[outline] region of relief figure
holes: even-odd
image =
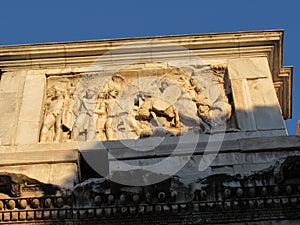
[[[94,140],[96,135],[95,123],[94,116],[94,111],[96,103],[96,91],[92,89],[88,89],[83,97],[79,97],[75,103],[74,104],[73,112],[76,118],[76,120],[73,126],[72,135],[72,139],[75,140],[81,140],[80,138],[84,136],[85,141],[86,140]]]
[[[41,142],[59,142],[60,140],[59,138],[62,131],[61,128],[61,122],[62,112],[64,101],[64,90],[59,89],[59,88],[54,86],[49,89],[46,94],[47,96],[46,106],[44,120],[43,125],[41,130],[40,139]]]
[[[104,86],[98,97],[99,97],[97,105],[95,109],[95,113],[97,116],[97,130],[100,140],[115,140],[117,139],[115,129],[116,124],[113,123],[115,123],[114,118],[119,116],[114,114],[115,113],[113,108],[116,100],[116,98],[120,92],[125,82],[125,78],[121,75],[117,74],[114,74],[111,78]]]

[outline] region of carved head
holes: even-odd
[[[121,75],[119,74],[115,74],[112,76],[112,80],[117,83],[124,83],[125,82],[125,78]]]
[[[92,89],[88,89],[86,92],[86,97],[87,99],[91,99],[96,95],[96,91]]]
[[[192,87],[193,85],[193,87],[198,85],[198,83],[194,78],[190,78],[190,83]]]
[[[113,83],[109,85],[108,93],[108,97],[111,98],[116,98],[120,91],[122,86],[120,83]]]
[[[167,80],[163,79],[161,82],[161,88],[160,88],[162,91],[166,89],[169,85],[169,82]]]
[[[54,87],[55,89],[55,96],[56,98],[63,97],[64,97],[65,92],[66,91],[56,86]]]
[[[46,97],[49,98],[51,98],[55,96],[55,88],[56,87],[52,86],[51,87],[47,89],[46,93]]]

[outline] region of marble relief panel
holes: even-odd
[[[174,136],[183,135],[190,132],[209,133],[219,130],[226,130],[228,123],[232,117],[232,103],[230,83],[226,74],[227,69],[226,65],[216,65],[186,66],[181,68],[163,63],[145,62],[127,66],[117,71],[111,73],[105,72],[90,72],[86,73],[55,76],[47,76],[47,88],[44,103],[44,113],[40,136],[40,142],[58,142],[79,141],[133,139],[151,136],[164,135]]]

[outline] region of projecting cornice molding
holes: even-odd
[[[127,45],[125,54],[121,52],[115,57],[134,57],[140,55],[145,47],[141,41],[152,40],[158,40],[164,42],[177,44],[191,50],[203,60],[222,60],[238,58],[261,57],[266,57],[268,60],[278,98],[281,105],[282,113],[285,119],[291,118],[292,114],[292,81],[293,67],[282,67],[283,37],[283,30],[276,30],[272,31],[262,31],[242,32],[224,33],[202,34],[166,36],[135,38],[85,41],[54,43],[6,46],[0,47],[0,70],[4,72],[9,71],[36,69],[86,67],[92,64],[100,56],[117,47],[137,41],[137,45]],[[178,52],[160,52],[160,48],[156,46],[157,47],[150,50],[154,54],[160,54],[161,58],[168,57],[178,57]]]

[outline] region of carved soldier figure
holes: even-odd
[[[104,97],[104,93],[102,92],[100,92],[98,96],[98,97],[95,109],[95,113],[97,117],[96,123],[96,127],[98,134],[100,140],[103,141],[107,140],[105,130],[105,125],[107,118],[107,114],[106,107],[107,109],[106,102],[106,101]]]
[[[232,107],[230,103],[229,102],[228,95],[231,91],[230,89],[230,85],[229,81],[226,81],[226,69],[227,69],[226,65],[212,65],[211,67],[212,73],[213,71],[214,79],[218,82],[220,89],[220,97],[214,100],[214,105],[219,109],[213,112],[215,118],[216,117],[220,118],[222,120],[229,120],[231,116],[232,112]]]
[[[125,83],[125,79],[122,75],[118,74],[114,74],[109,81],[108,81],[99,95],[99,98],[95,112],[98,115],[97,120],[97,128],[99,135],[100,140],[116,140],[117,138],[115,134],[114,124],[113,118],[117,117],[113,111],[113,108],[117,97],[122,87]]]
[[[64,91],[59,89],[58,87],[51,87],[48,92],[47,95],[46,106],[47,104],[48,109],[46,110],[43,125],[41,130],[40,141],[43,142],[50,142],[54,141],[58,143],[60,135],[62,131],[61,121],[62,109],[64,101]],[[53,93],[54,91],[54,95],[55,96],[51,97]],[[53,135],[53,129],[54,131],[54,138]],[[51,99],[51,101],[48,100]]]
[[[47,114],[48,114],[50,107],[52,101],[55,96],[55,88],[56,87],[52,86],[46,90],[46,97],[44,107],[44,111],[43,113],[44,117],[44,121],[45,119]],[[44,143],[46,141],[52,142],[54,137],[54,126],[52,126],[44,136],[43,138],[41,133],[40,136],[40,140],[42,143],[42,138]],[[42,132],[42,129],[41,130]],[[47,138],[46,136],[47,135]]]
[[[196,104],[198,108],[198,114],[203,120],[205,122],[210,125],[210,121],[212,117],[210,108],[210,104],[207,97],[204,93],[202,89],[198,83],[195,79],[191,78],[190,81],[192,88],[193,86],[193,91],[194,95],[193,95],[192,99]]]
[[[111,83],[109,86],[109,88],[107,98],[104,102],[107,114],[107,119],[105,124],[105,128],[106,136],[108,140],[116,140],[117,138],[115,134],[113,120],[113,118],[119,116],[114,114],[113,109],[116,99],[117,95],[118,95],[122,85],[121,85],[117,83]]]
[[[63,133],[61,138],[63,142],[69,139],[69,136],[72,130],[74,122],[73,107],[74,101],[74,97],[75,87],[71,84],[67,91],[64,102],[62,114],[62,127]]]
[[[94,120],[94,113],[96,102],[95,98],[96,96],[96,91],[92,89],[88,89],[83,97],[78,99],[78,101],[74,103],[74,111],[73,111],[76,117],[76,120],[73,126],[72,137],[73,140],[79,140],[79,136],[83,133],[84,133],[86,140],[94,140],[95,138],[96,132]]]

